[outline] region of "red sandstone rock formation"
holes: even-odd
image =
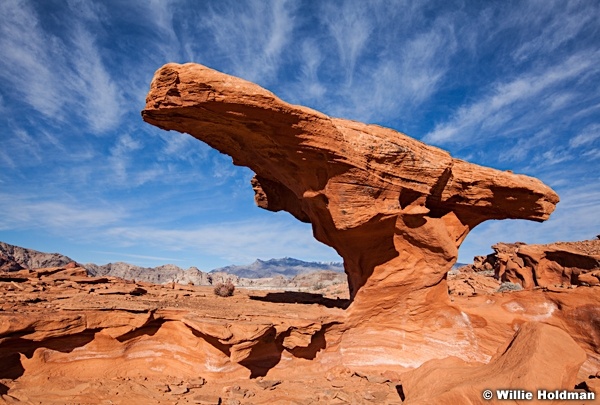
[[[458,248],[470,230],[485,220],[515,218],[542,221],[548,218],[559,199],[555,193],[537,179],[478,166],[452,157],[445,151],[425,144],[391,129],[330,117],[311,109],[286,103],[268,91],[254,84],[196,64],[169,64],[156,71],[142,116],[145,121],[161,128],[190,134],[232,157],[234,164],[247,166],[257,174],[252,181],[256,203],[261,207],[273,211],[286,210],[300,220],[312,223],[315,238],[334,248],[343,257],[353,303],[350,308],[341,348],[363,363],[385,360],[361,337],[365,334],[388,335],[385,339],[392,344],[394,337],[388,334],[402,328],[410,345],[422,346],[423,334],[433,342],[445,342],[432,350],[421,351],[414,360],[418,365],[451,344],[439,327],[440,317],[453,325],[464,317],[460,311],[450,306],[445,276],[457,258]],[[479,358],[472,353],[462,355],[468,358]],[[418,318],[418,325],[409,326]]]
[[[467,297],[453,296],[455,309],[445,307],[429,313],[433,321],[429,325],[418,312],[402,329],[391,320],[385,329],[355,327],[363,333],[353,333],[344,312],[334,301],[295,293],[268,293],[238,289],[232,298],[215,297],[210,287],[137,283],[112,277],[87,277],[83,268],[68,266],[0,273],[0,402],[51,403],[220,403],[273,403],[277,400],[302,404],[363,403],[400,404],[401,392],[409,403],[435,403],[464,394],[476,404],[478,395],[472,387],[501,388],[522,388],[544,383],[555,389],[571,386],[584,349],[588,358],[579,369],[574,383],[598,389],[596,375],[600,369],[600,287],[587,287],[513,292]],[[434,323],[440,331],[436,342],[430,332]],[[470,388],[460,382],[463,377],[475,382]],[[514,330],[521,330],[510,347]],[[418,328],[412,336],[407,328]]]
[[[456,259],[458,247],[472,228],[488,219],[518,218],[542,221],[548,218],[559,197],[549,188],[536,179],[474,165],[451,157],[447,152],[424,144],[394,130],[347,120],[332,118],[311,109],[286,103],[258,85],[194,64],[167,64],[154,77],[142,116],[145,121],[161,128],[190,134],[233,158],[234,164],[250,167],[257,174],[252,181],[258,206],[273,211],[286,210],[300,220],[312,223],[315,237],[320,241],[335,248],[344,259],[351,295],[358,302],[370,294],[406,299],[436,286],[445,291],[444,276]]]
[[[487,389],[492,388],[493,398],[497,399],[496,390],[505,388],[530,392],[537,403],[537,390],[553,386],[552,390],[572,390],[576,386],[578,369],[586,359],[586,354],[568,334],[558,328],[539,323],[525,323],[516,333],[498,352],[487,365],[468,364],[459,359],[450,357],[440,360],[431,360],[421,367],[402,376],[402,385],[404,394],[408,399],[405,404],[433,403],[443,405],[485,403],[482,398],[482,393]],[[508,403],[522,403],[519,401],[511,401]],[[522,397],[523,402],[528,402]]]
[[[577,242],[563,242],[544,245],[529,245],[522,243],[509,244],[505,243],[498,243],[492,247],[495,252],[485,257],[478,257],[473,266],[476,270],[489,270],[494,269],[496,277],[503,282],[519,283],[524,289],[532,289],[536,287],[549,287],[575,285],[600,285],[600,240],[589,240]]]

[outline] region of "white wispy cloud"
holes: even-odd
[[[346,1],[337,3],[327,2],[322,3],[322,19],[336,44],[339,57],[339,65],[345,72],[347,86],[351,84],[358,59],[366,46],[374,28],[372,19],[367,18],[369,2]]]
[[[76,16],[65,15],[66,24],[72,27],[71,34],[62,39],[46,30],[42,21],[29,1],[21,0],[0,3],[0,12],[4,17],[0,22],[0,46],[2,54],[0,61],[0,77],[4,82],[19,84],[13,88],[33,108],[50,119],[60,122],[66,120],[68,114],[73,113],[83,118],[93,132],[102,132],[113,128],[118,124],[122,107],[118,90],[104,65],[97,46],[91,34],[78,21]],[[84,17],[90,13],[83,13]]]
[[[592,124],[585,127],[582,131],[572,138],[570,139],[569,144],[570,147],[575,148],[582,146],[588,145],[594,142],[595,140],[600,138],[600,124]]]
[[[451,60],[458,48],[454,25],[461,22],[445,14],[432,21],[426,21],[422,15],[422,2],[396,3],[347,1],[340,3],[323,3],[319,9],[318,20],[327,30],[319,36],[309,37],[301,42],[299,63],[301,67],[297,80],[288,93],[290,98],[325,111],[330,115],[367,121],[400,120],[409,117],[438,91],[450,67]]]
[[[441,81],[448,70],[450,58],[456,50],[457,46],[453,25],[447,18],[439,18],[432,25],[429,30],[418,34],[402,44],[398,51],[394,52],[395,58],[382,63],[376,73],[376,78],[373,95],[378,109],[389,112],[400,107],[414,108],[430,98],[438,89]]]
[[[74,51],[70,59],[74,66],[74,74],[69,82],[72,86],[72,93],[81,97],[83,107],[80,111],[93,132],[101,133],[116,128],[124,111],[122,98],[117,85],[113,80],[104,65],[102,58],[92,35],[80,25],[75,28],[73,37]]]
[[[173,23],[174,19],[174,10],[175,6],[173,1],[168,0],[150,0],[147,2],[137,3],[136,12],[141,12],[141,15],[147,18],[157,32],[157,40],[152,42],[153,47],[164,61],[175,61],[179,60],[181,53],[181,42],[178,37]]]
[[[132,188],[140,186],[149,181],[156,180],[160,181],[162,176],[168,170],[165,166],[154,164],[136,164],[135,160],[141,149],[145,148],[140,136],[134,138],[130,133],[122,133],[116,140],[114,145],[110,148],[107,168],[100,164],[99,170],[105,173],[109,170],[104,179],[107,183],[116,186]]]
[[[163,264],[165,263],[186,261],[184,259],[178,258],[158,256],[145,255],[125,253],[112,251],[94,251],[94,253],[99,253],[104,254],[110,256],[112,261],[117,261],[119,257],[131,258],[138,259],[146,259],[155,262],[159,262]]]
[[[97,230],[121,220],[126,217],[125,211],[121,208],[113,206],[107,207],[87,205],[75,200],[58,201],[60,200],[45,201],[37,195],[16,195],[1,193],[0,198],[0,210],[4,213],[0,218],[0,230],[17,229],[22,230],[45,229],[54,233],[66,232],[87,233],[90,229]]]
[[[272,2],[252,0],[243,2],[213,3],[208,13],[200,21],[213,37],[214,45],[213,49],[220,53],[231,73],[243,77],[248,80],[261,83],[267,83],[272,80],[282,63],[282,55],[288,44],[295,25],[293,15],[295,8],[295,3],[289,0],[271,1]],[[201,55],[206,53],[200,50],[196,54]]]
[[[45,115],[52,116],[59,112],[62,104],[61,89],[60,81],[55,79],[52,69],[53,64],[61,57],[62,50],[55,37],[47,34],[41,27],[39,21],[28,2],[22,0],[0,2],[0,13],[3,17],[0,21],[0,47],[2,54],[0,61],[0,76],[3,80],[17,84],[14,89],[23,95],[26,102]]]
[[[590,54],[586,52],[573,55],[560,64],[528,72],[508,81],[496,83],[491,91],[475,102],[460,107],[451,119],[445,122],[437,124],[434,129],[422,138],[427,142],[441,144],[453,142],[475,141],[480,132],[491,134],[501,130],[503,125],[512,119],[523,115],[524,103],[538,98],[543,94],[551,95],[555,92],[560,93],[557,87],[566,83],[571,80],[579,79],[582,75],[599,70],[598,63],[600,52]],[[534,122],[539,122],[539,117],[543,116],[544,111],[536,111],[537,118]]]
[[[309,226],[301,224],[290,218],[281,219],[281,215],[273,214],[273,219],[267,224],[260,220],[250,220],[235,222],[223,222],[216,224],[202,224],[193,230],[160,228],[152,228],[140,226],[115,227],[108,231],[107,235],[113,237],[117,243],[133,246],[142,244],[158,247],[163,250],[174,251],[193,249],[200,254],[219,256],[233,263],[246,263],[257,258],[290,256],[294,257],[313,258],[317,260],[336,260],[336,254],[329,248],[315,241]]]
[[[300,49],[302,64],[300,70],[300,74],[297,82],[287,90],[295,95],[302,94],[302,98],[310,103],[314,103],[318,100],[323,98],[327,90],[324,84],[320,83],[319,73],[320,67],[324,60],[324,56],[317,42],[313,39],[308,39],[303,42]]]
[[[595,24],[600,16],[598,12],[599,8],[586,1],[571,1],[550,0],[542,2],[536,1],[524,2],[524,7],[514,11],[508,21],[517,24],[529,34],[519,47],[512,52],[513,59],[520,62],[546,54],[550,54],[578,36],[583,30],[588,29],[591,24]]]

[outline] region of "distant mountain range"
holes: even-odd
[[[205,273],[194,266],[186,270],[170,264],[149,268],[122,262],[110,263],[103,265],[88,263],[83,265],[91,276],[112,276],[132,280],[149,282],[159,284],[174,282],[182,284],[192,283],[198,285],[208,285],[215,281],[231,278],[237,281],[242,278],[249,279],[258,279],[278,277],[292,278],[296,276],[321,271],[331,271],[343,274],[343,264],[338,262],[325,263],[321,262],[307,262],[300,260],[286,257],[281,259],[272,259],[265,261],[258,259],[253,263],[246,265],[233,265],[215,269]],[[75,261],[68,257],[57,253],[45,253],[0,242],[0,270],[7,271],[14,271],[25,268],[58,267]]]
[[[259,278],[280,276],[291,277],[317,271],[327,271],[344,272],[343,262],[307,262],[292,258],[287,257],[280,259],[272,259],[265,261],[258,259],[250,265],[232,265],[211,270],[209,273],[225,273],[234,275],[244,278]]]
[[[63,266],[73,261],[73,260],[66,256],[56,253],[47,253],[12,245],[0,241],[0,270],[7,271],[17,271],[21,269],[28,269],[48,267],[54,267]]]

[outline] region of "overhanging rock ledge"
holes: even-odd
[[[349,328],[367,324],[371,327],[385,328],[405,317],[434,318],[432,314],[447,311],[452,316],[461,316],[459,311],[452,308],[447,295],[446,274],[457,259],[458,249],[470,230],[485,220],[510,218],[545,221],[560,200],[554,191],[535,178],[480,166],[452,158],[448,152],[425,144],[392,129],[331,117],[306,107],[288,104],[260,86],[197,64],[170,64],[159,69],[154,76],[142,115],[145,121],[160,128],[189,134],[231,157],[236,165],[247,166],[257,174],[252,180],[257,206],[272,211],[285,210],[302,222],[311,222],[316,239],[334,248],[344,260],[352,300],[346,324]]]

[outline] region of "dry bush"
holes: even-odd
[[[226,283],[219,283],[215,286],[214,291],[215,295],[223,297],[228,297],[233,295],[235,288],[235,287],[232,282],[228,282]]]
[[[505,282],[503,282],[498,289],[497,292],[498,292],[519,291],[523,289],[521,285],[517,283]]]

